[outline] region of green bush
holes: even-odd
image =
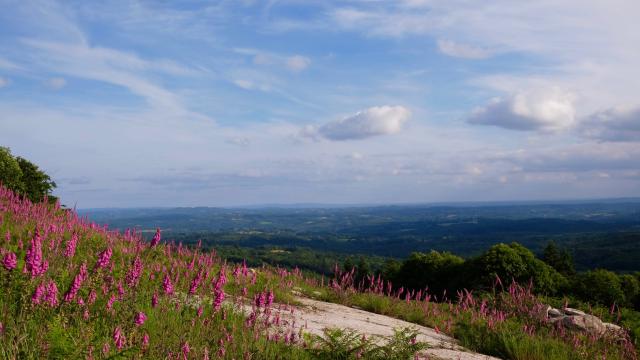
[[[448,252],[431,251],[430,253],[413,252],[410,256],[401,266],[396,275],[394,282],[409,288],[418,290],[428,287],[430,293],[438,295],[442,294],[446,290],[450,293],[454,293],[461,285],[459,281],[462,268],[465,260]]]
[[[613,304],[625,304],[625,294],[622,287],[622,282],[619,276],[610,271],[602,269],[599,269],[579,274],[573,279],[573,292],[584,301],[609,306]]]

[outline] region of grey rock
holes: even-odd
[[[556,318],[563,317],[564,315],[564,313],[560,310],[554,308],[550,308],[547,313],[550,318]]]
[[[584,312],[576,309],[570,308],[564,308],[563,310],[564,314],[569,315],[582,315],[580,316],[588,315]]]
[[[602,321],[595,316],[586,314],[584,315],[571,315],[566,317],[562,319],[562,324],[570,329],[588,333],[593,334],[600,335],[606,332],[607,329]]]

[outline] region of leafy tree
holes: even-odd
[[[599,269],[579,274],[574,278],[573,285],[574,293],[583,300],[589,302],[593,302],[604,305],[621,304],[625,304],[625,294],[622,287],[622,282],[619,276],[610,271],[602,269]]]
[[[394,281],[399,286],[403,286],[416,290],[428,287],[430,292],[439,295],[446,290],[451,294],[461,287],[459,282],[461,271],[464,261],[462,258],[447,252],[432,251],[428,253],[413,252],[409,257],[402,265],[397,273]]]
[[[554,268],[558,272],[566,276],[570,276],[575,274],[575,270],[573,260],[569,252],[565,249],[561,249],[554,243],[556,242],[550,241],[543,251],[542,260],[547,264]]]
[[[381,276],[385,279],[390,280],[395,279],[402,265],[400,261],[393,259],[387,259],[384,263],[380,272]]]
[[[9,148],[4,147],[0,147],[0,183],[17,193],[28,198],[34,202],[42,201],[45,196],[49,197],[50,201],[55,202],[56,198],[51,196],[51,192],[56,186],[49,176],[38,168],[38,166],[23,158],[19,157],[15,158],[11,153]]]
[[[355,278],[356,284],[360,284],[362,282],[366,280],[366,279],[371,273],[369,265],[367,261],[362,255],[359,259],[358,264],[356,267],[356,271]]]
[[[625,297],[626,305],[632,307],[637,304],[640,299],[640,282],[634,275],[628,274],[620,275],[621,287]]]
[[[39,169],[38,166],[20,156],[16,159],[22,172],[22,177],[23,189],[22,193],[32,201],[35,202],[41,201],[45,196],[49,197],[50,201],[56,201],[55,197],[51,197],[51,191],[56,187],[56,183],[51,180],[50,176]]]
[[[12,155],[9,148],[4,147],[0,147],[0,182],[6,187],[14,191],[19,192],[23,192],[24,185],[21,179],[22,177],[22,171],[18,162]]]
[[[355,266],[351,257],[348,257],[348,258],[344,260],[343,265],[344,272],[348,272],[352,271],[355,267]]]
[[[487,251],[475,260],[475,271],[480,277],[480,283],[486,286],[490,286],[495,280],[497,276],[504,282],[508,283],[514,281],[521,283],[525,283],[532,281],[536,291],[541,293],[552,294],[565,285],[566,279],[554,269],[540,260],[536,258],[532,252],[518,243],[506,244],[502,243],[493,246]]]

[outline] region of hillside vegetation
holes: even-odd
[[[35,203],[0,186],[0,230],[3,235],[1,250],[0,356],[7,359],[50,358],[104,358],[253,359],[409,358],[421,345],[402,333],[384,345],[363,344],[360,338],[349,333],[330,331],[324,340],[304,335],[304,324],[280,324],[269,309],[293,306],[295,300],[292,293],[297,292],[430,326],[459,338],[463,344],[483,352],[513,359],[583,359],[587,358],[636,359],[636,352],[628,334],[585,334],[548,323],[542,304],[531,292],[531,287],[516,285],[496,285],[494,292],[479,296],[466,292],[438,298],[425,290],[408,291],[380,278],[368,277],[359,287],[355,283],[355,270],[344,273],[337,271],[334,279],[306,277],[299,272],[275,268],[250,269],[242,264],[227,263],[215,254],[164,242],[159,230],[149,243],[134,231],[117,233],[78,217],[76,213],[43,203]]]

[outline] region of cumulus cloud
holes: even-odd
[[[439,51],[444,54],[452,57],[456,57],[470,59],[485,59],[491,56],[491,52],[486,49],[456,42],[448,40],[438,40],[437,43]]]
[[[286,64],[288,69],[294,72],[299,72],[305,69],[310,65],[311,61],[309,58],[303,56],[297,55],[293,56],[292,56],[287,59]]]
[[[494,98],[486,106],[475,109],[468,119],[469,123],[480,125],[491,125],[514,130],[528,131],[532,130],[548,132],[555,132],[565,130],[574,126],[576,121],[576,112],[574,106],[575,97],[572,93],[555,89],[551,89],[546,91],[533,93],[519,93],[507,98]]]
[[[582,135],[590,138],[607,141],[640,141],[640,107],[632,108],[627,108],[619,107],[617,108],[612,108],[597,112],[589,116],[581,123],[580,130]]]
[[[363,139],[381,135],[388,135],[397,133],[401,131],[404,124],[411,116],[411,112],[406,108],[402,106],[380,106],[378,107],[372,107],[345,118],[327,123],[318,127],[314,126],[306,127],[303,131],[304,135],[316,138],[321,137],[326,139],[335,141]]]

